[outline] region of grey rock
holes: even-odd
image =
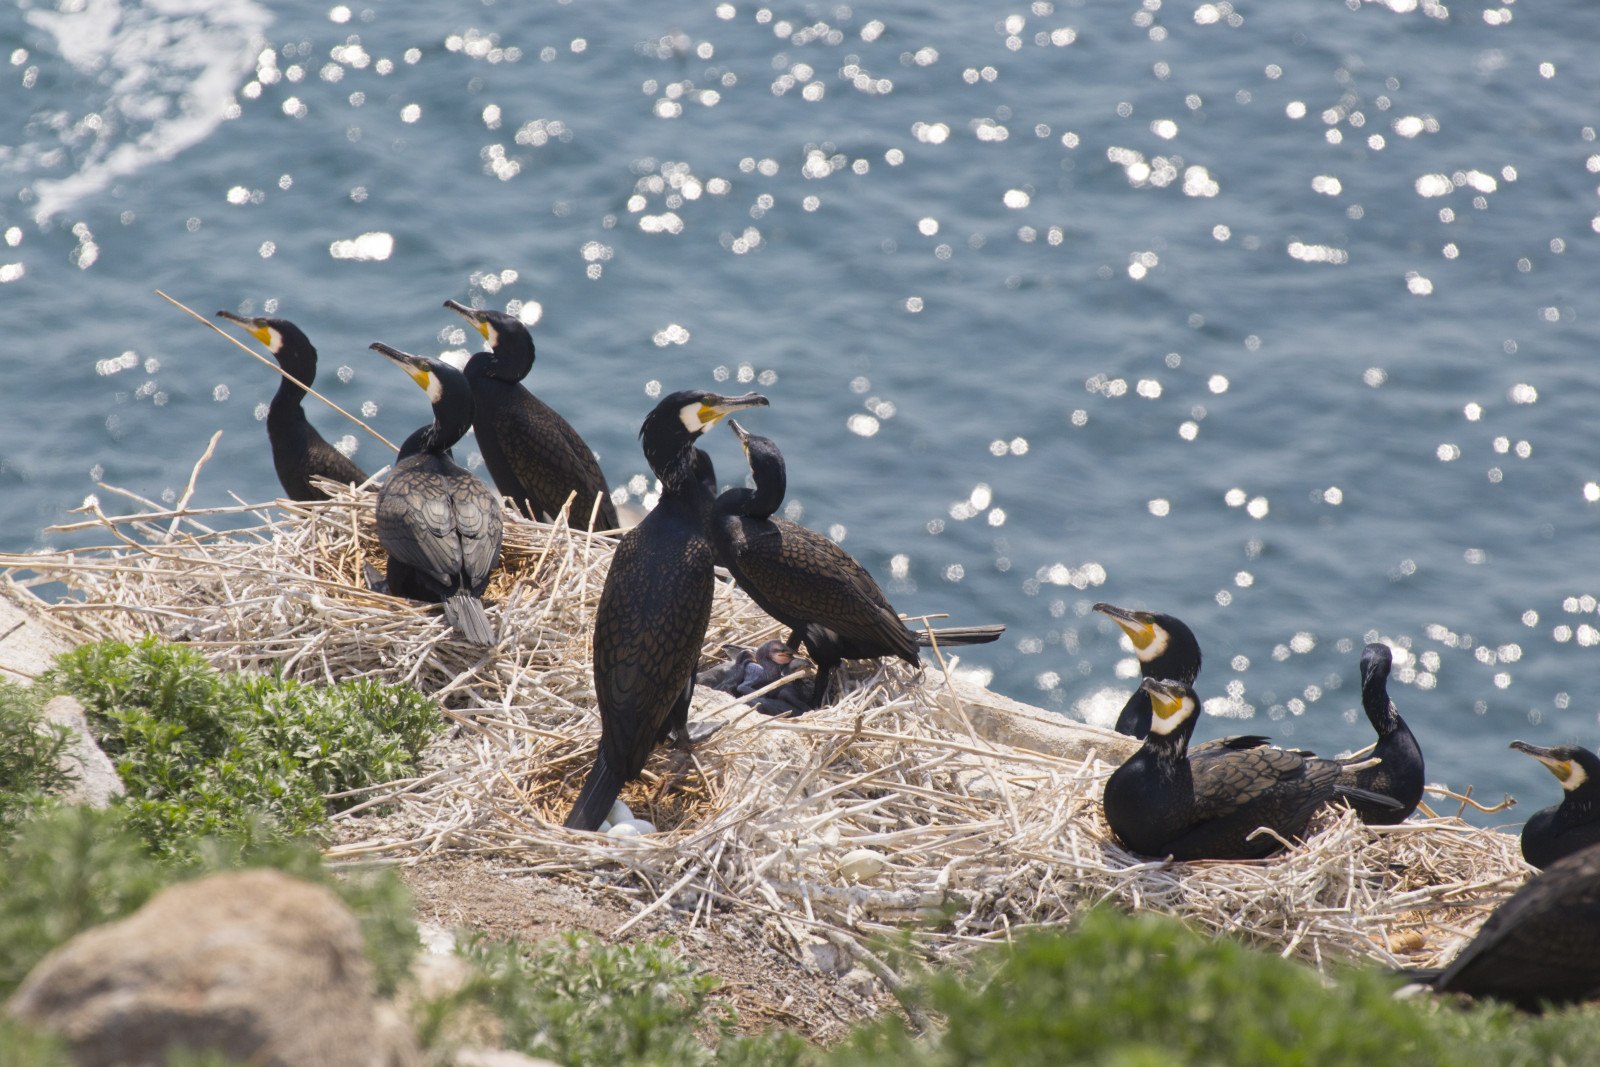
[[[89,730],[84,709],[79,701],[70,696],[57,696],[44,705],[43,715],[46,722],[67,727],[70,736],[58,762],[71,778],[72,784],[61,796],[66,802],[98,808],[106,808],[114,798],[126,794],[126,789],[110,759],[98,745]]]
[[[410,1031],[377,999],[357,920],[331,891],[272,870],[250,870],[214,875],[168,888],[128,918],[87,931],[50,953],[29,975],[5,1007],[6,1015],[63,1037],[79,1067],[156,1064],[176,1049],[214,1051],[262,1067],[411,1067],[422,1062]]]

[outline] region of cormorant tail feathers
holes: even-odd
[[[625,781],[624,774],[610,767],[603,750],[597,753],[596,761],[585,781],[578,797],[564,823],[566,828],[592,831],[597,830],[608,815]]]
[[[1340,783],[1334,787],[1335,794],[1349,800],[1359,801],[1392,810],[1401,810],[1406,806],[1389,796],[1354,786]]]
[[[445,619],[467,642],[481,646],[493,646],[497,640],[493,627],[486,615],[482,602],[468,591],[462,589],[443,602]]]
[[[915,630],[918,646],[930,648],[935,638],[941,646],[973,645],[994,642],[1005,632],[1004,624],[992,624],[979,626],[934,628],[931,633],[926,629]]]

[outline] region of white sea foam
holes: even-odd
[[[34,183],[36,221],[42,223],[121,178],[171,158],[206,139],[226,117],[235,92],[250,72],[272,14],[253,0],[144,0],[75,0],[54,10],[24,10],[29,23],[52,36],[57,54],[80,72],[95,75],[108,94],[93,112],[99,118],[86,124],[84,115],[61,132],[79,164],[65,177],[42,178]],[[37,156],[45,159],[52,146],[43,146]]]

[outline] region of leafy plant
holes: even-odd
[[[714,998],[721,981],[701,971],[673,950],[670,941],[630,945],[608,945],[593,936],[573,934],[529,948],[514,941],[499,943],[477,938],[461,950],[478,974],[457,1000],[486,1006],[501,1022],[504,1046],[576,1067],[611,1065],[618,1067],[693,1067],[697,1065],[796,1065],[809,1045],[790,1035],[733,1037],[734,1015]]]
[[[39,695],[29,688],[7,682],[0,682],[0,840],[9,835],[16,823],[42,795],[56,790],[67,784],[67,775],[57,764],[67,739],[65,727],[46,725],[41,712]]]
[[[330,805],[323,796],[389,780],[413,771],[422,749],[443,724],[434,702],[416,690],[361,678],[322,688],[271,676],[218,673],[194,650],[149,639],[133,646],[109,641],[87,645],[61,657],[45,683],[75,696],[85,705],[93,728],[130,792],[124,802],[147,839],[159,850],[172,850],[186,839],[204,836],[303,835],[323,825]],[[334,809],[352,803],[346,799],[332,802]]]

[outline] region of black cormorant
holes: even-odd
[[[281,367],[301,384],[284,377],[268,407],[266,425],[276,473],[288,499],[309,501],[329,499],[327,494],[311,482],[315,476],[346,484],[362,484],[368,477],[354,462],[326,441],[309,422],[302,406],[306,386],[314,385],[317,367],[317,352],[300,328],[285,319],[242,316],[226,311],[218,311],[216,316],[242,326],[274,355]]]
[[[1194,683],[1201,669],[1201,652],[1196,638],[1190,628],[1180,620],[1168,614],[1126,609],[1102,602],[1094,605],[1093,610],[1111,618],[1129,638],[1139,662],[1142,677]],[[1117,732],[1142,739],[1149,732],[1151,720],[1151,697],[1141,686],[1130,696],[1119,714],[1114,727]]]
[[[1379,738],[1369,756],[1381,761],[1374,765],[1345,770],[1341,779],[1344,783],[1399,802],[1399,809],[1354,798],[1350,802],[1365,823],[1377,825],[1390,825],[1400,823],[1415,810],[1423,794],[1424,782],[1424,763],[1420,746],[1388,696],[1387,681],[1392,667],[1392,652],[1387,644],[1369,643],[1361,656],[1363,708]]]
[[[1521,850],[1527,862],[1536,867],[1548,867],[1561,857],[1600,842],[1600,756],[1575,744],[1544,748],[1516,740],[1509,747],[1533,757],[1546,766],[1562,785],[1563,800],[1532,815],[1525,824],[1521,836]]]
[[[919,646],[980,644],[996,640],[1005,629],[1001,625],[961,628],[938,628],[929,633],[908,629],[866,569],[835,542],[805,527],[773,514],[785,496],[786,474],[783,456],[771,439],[747,433],[735,420],[729,424],[744,446],[755,489],[731,489],[718,496],[713,532],[720,560],[739,584],[764,611],[791,630],[788,641],[791,650],[804,644],[817,669],[810,704],[820,706],[826,696],[831,673],[841,660],[896,656],[914,666],[920,666]]]
[[[687,715],[712,604],[715,557],[708,528],[714,501],[702,478],[704,470],[696,457],[695,441],[721,417],[769,402],[756,393],[735,397],[688,389],[665,396],[646,417],[639,432],[648,464],[663,485],[657,506],[619,541],[603,586],[593,634],[593,674],[601,722],[600,751],[564,824],[571,829],[597,830],[625,782],[638,776],[655,745],[671,735],[684,747],[689,743]]]
[[[1504,1000],[1525,1010],[1538,1011],[1544,1003],[1561,1004],[1600,998],[1600,846],[1591,846],[1558,860],[1527,882],[1490,915],[1471,942],[1447,966],[1439,970],[1415,970],[1402,973],[1439,991]]]
[[[1238,745],[1223,743],[1190,753],[1187,748],[1201,707],[1191,684],[1144,678],[1141,685],[1151,694],[1152,724],[1143,746],[1109,777],[1103,794],[1104,814],[1110,827],[1131,851],[1148,856],[1170,856],[1180,860],[1261,858],[1281,848],[1280,840],[1300,837],[1318,807],[1337,796],[1365,793],[1339,785],[1341,764],[1243,738]]]
[[[409,436],[375,504],[378,539],[388,554],[386,589],[391,595],[442,603],[446,620],[470,643],[492,646],[497,639],[480,599],[499,556],[504,527],[498,498],[482,481],[455,463],[448,452],[472,424],[471,392],[461,372],[441,361],[406,353],[376,342],[370,347],[402,367],[429,394],[435,421]]]
[[[443,304],[468,319],[487,341],[490,350],[473,355],[463,370],[472,390],[475,433],[480,453],[497,489],[530,517],[552,522],[571,494],[576,493],[568,521],[576,528],[587,528],[598,498],[594,521],[596,530],[615,530],[620,523],[595,454],[569,422],[521,384],[535,362],[535,347],[527,327],[517,318],[502,312],[471,308],[450,299]]]

